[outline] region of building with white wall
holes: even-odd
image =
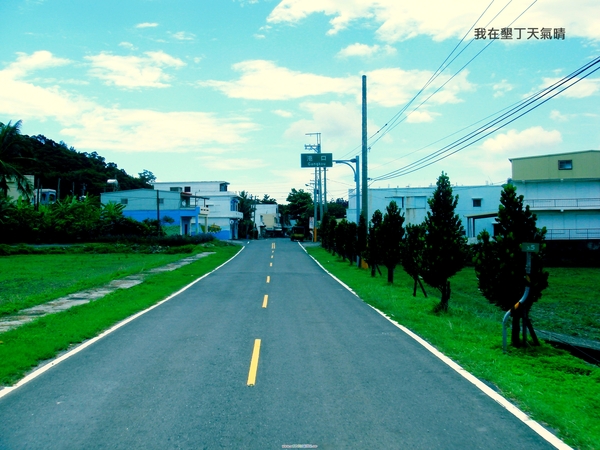
[[[195,197],[202,198],[203,203],[208,209],[208,214],[192,220],[192,224],[199,222],[201,226],[218,227],[221,231],[215,233],[219,239],[238,239],[238,226],[244,215],[238,209],[239,197],[236,193],[228,191],[229,182],[223,181],[187,181],[185,182],[153,182],[154,188],[167,191],[178,192]]]
[[[600,240],[600,150],[582,151],[540,156],[512,158],[512,182],[517,188],[517,195],[524,195],[524,202],[537,215],[537,227],[547,227],[546,240]]]
[[[475,238],[481,231],[486,230],[493,235],[493,226],[498,209],[502,185],[482,185],[480,186],[452,186],[453,195],[458,195],[458,203],[455,211],[461,219],[468,238]],[[380,188],[373,188],[368,190],[369,208],[369,220],[371,219],[373,212],[379,209],[383,214],[392,200],[396,202],[405,219],[405,225],[422,223],[430,209],[427,201],[433,194],[436,187],[432,185],[428,187]],[[355,190],[349,190],[349,207],[347,211],[347,220],[356,222],[356,201]]]
[[[277,204],[267,204],[259,203],[255,205],[255,211],[253,217],[254,223],[261,237],[283,236],[283,231]]]

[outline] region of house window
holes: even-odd
[[[474,198],[472,199],[473,205],[473,207],[481,207],[482,203],[482,199],[478,198]]]
[[[220,191],[222,192],[226,192],[227,190],[227,183],[221,183],[220,186]]]
[[[159,198],[158,200],[158,204],[162,205],[163,203],[164,205],[164,198]]]
[[[128,204],[128,199],[126,198],[121,198],[121,204],[126,205]]]
[[[184,192],[190,193],[191,191],[191,187],[189,186],[185,186],[184,188]]]
[[[181,190],[181,187],[170,187],[170,191],[177,192],[181,192],[182,188]]]
[[[573,168],[572,160],[559,160],[558,163],[558,169],[561,170],[572,170]]]

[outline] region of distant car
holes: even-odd
[[[291,242],[292,241],[299,241],[303,242],[305,237],[304,232],[304,227],[299,227],[295,226],[294,228],[293,226],[290,235]]]

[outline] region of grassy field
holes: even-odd
[[[30,255],[18,255],[0,258],[0,316],[14,313],[21,309],[37,305],[62,296],[107,283],[112,280],[141,272],[148,269],[165,265],[190,255],[164,254],[124,254],[120,253],[108,254],[82,254]]]
[[[148,275],[143,283],[128,289],[120,289],[96,301],[83,305],[74,307],[66,311],[45,316],[13,330],[0,334],[0,386],[12,384],[41,362],[54,357],[72,346],[97,335],[122,320],[154,304],[222,264],[240,251],[240,247],[231,245],[211,246],[205,250],[215,253],[171,272],[164,272]],[[120,262],[114,260],[112,272],[107,267],[107,272],[114,273],[122,267]],[[98,255],[88,255],[92,260]],[[190,255],[178,255],[180,259]],[[55,258],[54,254],[45,258]],[[147,257],[152,255],[141,255]]]
[[[600,449],[600,367],[579,360],[566,352],[545,344],[537,348],[519,349],[510,348],[507,354],[502,352],[501,323],[503,312],[488,303],[478,292],[473,268],[467,268],[452,278],[452,293],[449,312],[445,314],[433,314],[433,308],[439,301],[439,292],[427,287],[428,299],[419,291],[416,298],[412,296],[413,281],[400,269],[396,270],[394,286],[387,283],[385,269],[381,277],[371,278],[369,271],[355,268],[328,253],[320,247],[309,247],[308,251],[329,271],[348,285],[365,301],[415,332],[476,376],[495,386],[505,396],[538,421],[548,426],[569,444],[577,448]],[[579,335],[590,337],[597,335],[598,320],[590,328],[586,324],[599,310],[598,286],[600,281],[600,271],[592,269],[550,269],[550,286],[541,301],[532,308],[535,327],[568,333],[574,330]]]

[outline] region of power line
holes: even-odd
[[[430,154],[414,162],[374,179],[374,181],[379,181],[398,177],[419,170],[435,163],[477,142],[513,122],[519,118],[535,109],[597,71],[600,67],[590,71],[579,78],[576,77],[592,68],[600,63],[600,56],[591,61],[562,79],[520,102],[516,106],[474,131]],[[551,93],[554,93],[542,101],[540,101]],[[524,108],[530,108],[525,111],[521,112]],[[499,124],[495,129],[490,129]],[[571,83],[563,87],[562,86],[570,82]],[[483,133],[483,135],[475,139],[475,138]]]

